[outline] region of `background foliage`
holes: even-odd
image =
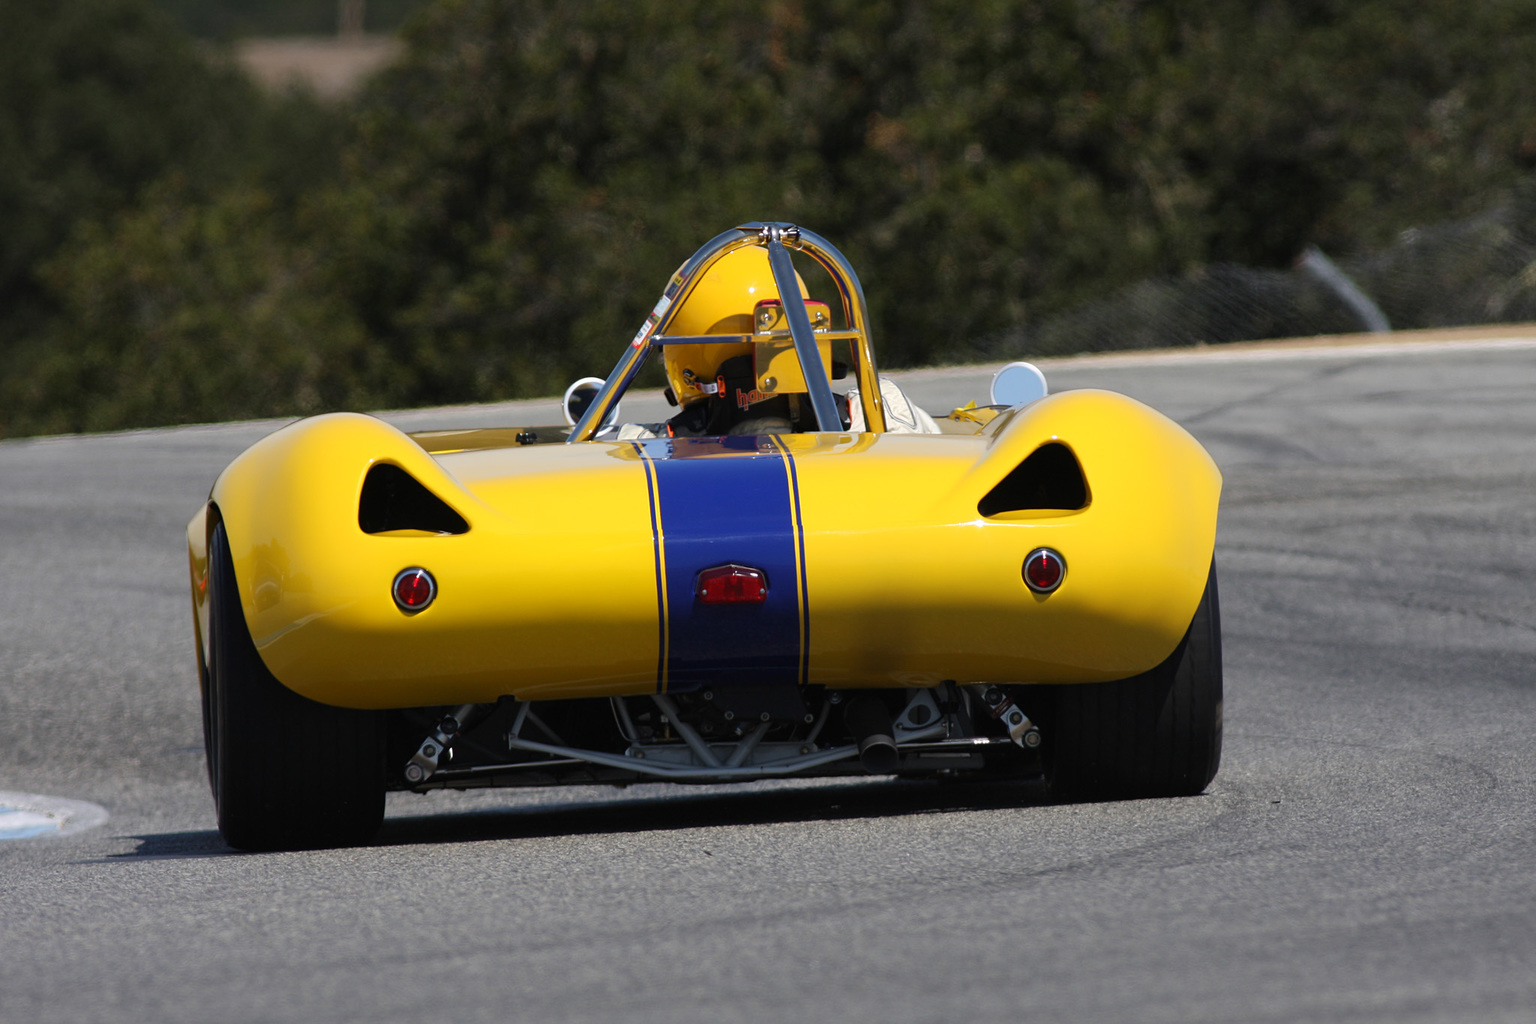
[[[1310,243],[1349,259],[1389,250],[1404,230],[1503,208],[1506,235],[1528,237],[1530,203],[1507,200],[1536,164],[1536,99],[1523,70],[1536,65],[1536,5],[1512,0],[1269,0],[1247,5],[1193,5],[1172,0],[760,0],[436,0],[405,25],[406,55],[345,108],[258,94],[214,51],[196,47],[140,0],[0,1],[9,32],[0,51],[0,217],[13,226],[0,241],[0,433],[92,429],[252,415],[486,399],[556,392],[574,375],[606,371],[674,266],[714,232],[745,219],[796,220],[832,239],[862,271],[885,366],[1050,350],[1254,336],[1299,322],[1288,314],[1168,331],[1137,315],[1083,316],[1084,302],[1139,289],[1177,307],[1184,282],[1220,281],[1235,266],[1277,275]],[[1531,308],[1522,271],[1500,265],[1500,316]],[[1391,314],[1399,327],[1444,317],[1421,286]]]
[[[324,35],[336,32],[339,26],[339,3],[335,0],[153,0],[156,6],[168,13],[181,28],[200,38],[225,40],[249,36]],[[389,32],[398,28],[407,17],[425,5],[429,0],[364,0],[362,29],[369,32]]]

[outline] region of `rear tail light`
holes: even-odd
[[[764,571],[744,566],[731,564],[704,570],[698,574],[696,585],[696,596],[701,603],[708,604],[764,603],[767,593],[767,581]]]
[[[394,601],[401,610],[410,613],[416,613],[426,608],[435,598],[437,591],[435,580],[429,572],[421,568],[410,568],[400,572],[394,579],[392,590]]]
[[[1023,578],[1030,590],[1038,594],[1049,594],[1059,587],[1065,575],[1065,563],[1061,555],[1053,549],[1041,547],[1029,553],[1023,564]]]

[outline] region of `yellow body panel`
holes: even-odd
[[[482,451],[444,457],[461,476],[457,479],[396,429],[372,418],[340,413],[301,422],[278,432],[243,454],[218,480],[211,498],[225,524],[248,623],[258,650],[276,678],[317,701],[363,707],[394,707],[493,699],[502,694],[574,696],[648,691],[653,685],[657,656],[656,591],[643,467],[613,460],[608,444],[519,448],[487,474]],[[471,525],[462,536],[365,535],[358,526],[358,497],[364,476],[375,460],[396,463],[454,507]],[[424,565],[437,577],[440,593],[430,608],[409,617],[394,605],[389,586],[397,572]],[[531,501],[519,494],[520,480],[533,475],[540,483]]]
[[[1129,677],[1163,661],[1182,637],[1202,594],[1213,555],[1220,475],[1207,455],[1180,427],[1137,402],[1105,392],[1077,391],[1046,399],[1021,412],[993,442],[949,435],[879,435],[866,458],[841,461],[824,441],[798,455],[812,611],[810,681],[838,685],[932,684],[947,679],[963,682],[1084,682]],[[1053,440],[1068,444],[1084,468],[1092,500],[1083,511],[1023,512],[987,519],[978,514],[977,501],[1037,447]],[[1025,586],[1020,569],[1028,552],[1045,545],[1061,552],[1069,569],[1060,588],[1049,596],[1036,595]],[[868,505],[868,494],[884,495],[881,515],[850,525],[839,510]],[[955,456],[975,460],[968,472],[956,479]],[[807,442],[790,437],[791,451]]]
[[[398,707],[490,701],[504,695],[543,699],[655,692],[666,633],[658,582],[665,547],[653,532],[655,479],[633,445],[604,442],[501,448],[468,434],[436,457],[381,420],[341,413],[303,421],[267,437],[230,465],[188,531],[200,642],[206,642],[206,553],[210,511],[225,523],[248,625],[262,657],[279,681],[316,700],[357,707]],[[805,682],[837,686],[931,685],[942,680],[1043,683],[1106,680],[1134,675],[1164,660],[1182,637],[1202,593],[1212,556],[1221,477],[1204,450],[1177,425],[1137,402],[1108,392],[1064,392],[998,418],[973,435],[802,434],[777,438],[793,462],[803,552],[808,638]],[[367,471],[377,461],[395,463],[452,506],[470,525],[462,535],[364,534],[358,524],[358,496]],[[1081,463],[1092,499],[1082,511],[1016,512],[986,520],[977,502],[1037,447],[1053,440],[1069,446]],[[394,606],[389,587],[397,571],[423,565],[439,580],[439,596],[427,610],[408,616]],[[1025,587],[1020,570],[1027,552],[1044,544],[1064,554],[1068,573],[1058,592],[1040,598]]]

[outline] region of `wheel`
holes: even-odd
[[[1054,687],[1054,705],[1045,737],[1048,748],[1046,762],[1053,795],[1068,799],[1092,800],[1193,795],[1202,792],[1216,774],[1221,752],[1223,695],[1219,604],[1216,572],[1213,564],[1204,593],[1184,639],[1165,661],[1145,674],[1111,682]]]
[[[384,817],[384,713],[333,707],[307,699],[286,688],[267,670],[250,636],[242,608],[224,525],[216,525],[209,545],[210,635],[205,688],[205,746],[220,831],[228,845],[248,851],[350,845],[365,842],[376,833]]]

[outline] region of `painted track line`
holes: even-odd
[[[96,803],[17,792],[0,791],[0,841],[63,836],[82,832],[105,823],[109,817],[108,812]]]

